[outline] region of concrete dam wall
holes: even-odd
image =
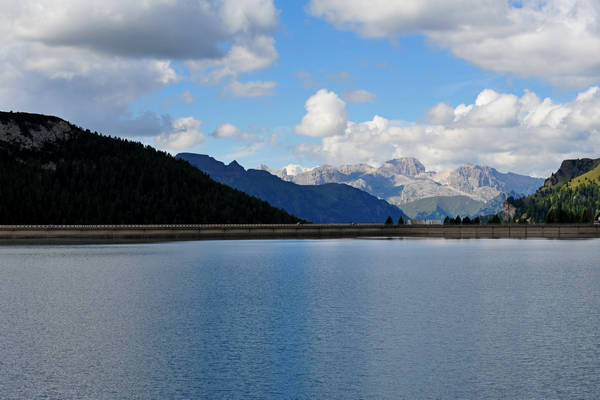
[[[182,225],[0,225],[0,242],[6,243],[27,242],[101,242],[191,240],[214,239],[334,238],[371,237],[416,237],[459,238],[538,238],[559,239],[596,238],[600,237],[600,225],[586,224],[510,225],[411,225],[389,226],[378,224],[314,224],[292,225],[230,224],[206,225],[187,225]]]

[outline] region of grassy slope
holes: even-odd
[[[567,183],[569,187],[575,188],[583,184],[586,184],[592,182],[600,183],[600,165],[595,168],[577,177],[572,179]]]

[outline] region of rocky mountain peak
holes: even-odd
[[[469,164],[466,164],[455,169],[448,177],[449,181],[448,184],[458,189],[467,193],[471,193],[478,188],[486,186],[495,187],[499,185],[499,182],[497,178],[497,171],[492,168]]]
[[[390,160],[384,163],[379,169],[381,171],[413,177],[425,172],[425,167],[420,161],[413,157],[404,157]]]
[[[229,165],[228,163],[228,167],[230,170],[245,171],[245,169],[235,160],[233,160]]]

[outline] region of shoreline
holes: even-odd
[[[590,224],[551,224],[529,225],[399,225],[388,226],[381,224],[314,224],[292,225],[239,224],[203,225],[183,225],[0,225],[0,244],[59,244],[128,243],[137,243],[167,241],[206,240],[275,239],[357,238],[362,237],[426,237],[455,239],[494,238],[533,238],[566,239],[600,238],[600,225]]]

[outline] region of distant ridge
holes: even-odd
[[[175,157],[187,161],[220,182],[262,199],[293,214],[316,223],[347,223],[351,222],[372,223],[383,223],[389,215],[396,221],[400,218],[407,218],[401,209],[356,188],[343,184],[332,183],[321,185],[300,185],[285,181],[263,170],[250,169],[246,170],[235,161],[227,165],[207,155],[188,153],[180,153]]]
[[[183,223],[296,223],[299,219],[260,200],[216,182],[187,163],[148,146],[122,139],[106,137],[75,126],[59,118],[37,114],[0,112],[0,224],[137,224],[160,223],[166,224]]]

